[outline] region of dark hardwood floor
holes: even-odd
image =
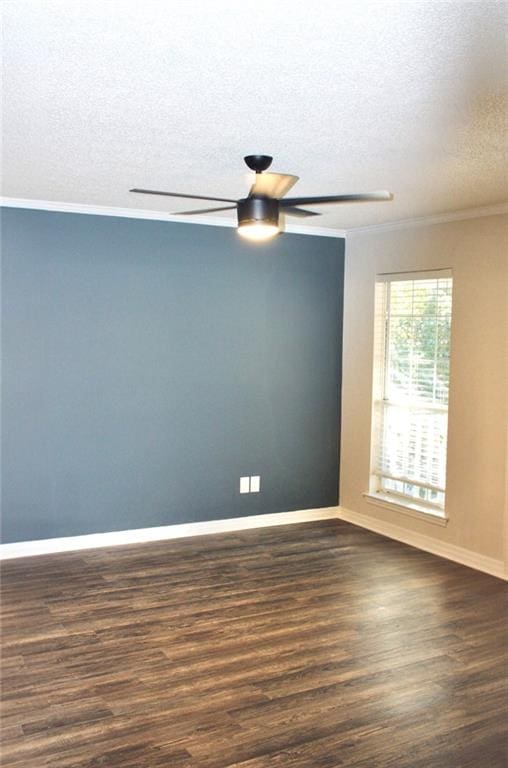
[[[3,768],[285,768],[335,768],[503,768],[507,767],[508,697],[507,585],[502,581],[346,524],[333,520],[226,534],[7,561],[2,568],[3,662]]]

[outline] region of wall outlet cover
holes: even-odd
[[[250,478],[249,476],[245,476],[240,478],[240,485],[239,489],[241,494],[249,493],[250,491]]]
[[[260,476],[251,476],[250,479],[250,492],[253,493],[258,493],[260,490]]]

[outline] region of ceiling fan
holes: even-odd
[[[274,236],[280,232],[279,213],[302,218],[321,214],[298,207],[302,205],[314,205],[359,202],[389,201],[393,199],[393,195],[386,191],[328,196],[283,198],[298,180],[299,176],[266,172],[272,162],[273,157],[259,154],[246,156],[244,160],[247,165],[257,175],[247,197],[238,200],[200,195],[132,188],[129,192],[229,203],[225,206],[185,211],[178,211],[176,215],[195,215],[236,209],[238,217],[238,233],[251,240],[264,240]]]

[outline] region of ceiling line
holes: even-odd
[[[0,206],[7,207],[93,215],[112,216],[190,224],[236,228],[237,220],[221,217],[199,216],[182,216],[161,211],[72,203],[5,197],[0,197]],[[283,229],[289,234],[300,234],[314,236],[341,238],[345,238],[345,230],[328,228],[308,227],[291,223]]]
[[[404,219],[396,221],[353,227],[346,229],[346,235],[351,236],[365,234],[372,232],[379,232],[430,225],[477,218],[489,216],[508,214],[508,202],[488,206],[478,207],[419,217]]]
[[[145,209],[129,208],[29,199],[6,197],[0,197],[0,206],[5,207],[96,215],[121,217],[213,226],[236,228],[236,220],[222,217],[196,216],[183,216]],[[504,214],[508,214],[508,202],[494,205],[465,209],[426,216],[344,229],[304,226],[291,223],[283,230],[290,234],[300,234],[312,236],[343,238],[357,235],[430,225]]]

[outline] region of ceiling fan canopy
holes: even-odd
[[[280,214],[303,218],[321,214],[298,207],[302,205],[320,205],[359,202],[369,202],[388,201],[393,199],[393,195],[387,191],[311,197],[306,196],[289,198],[285,196],[298,180],[299,176],[266,172],[273,160],[272,156],[257,154],[244,157],[245,162],[249,169],[255,172],[255,179],[247,197],[236,200],[229,198],[221,198],[201,195],[133,188],[130,192],[141,194],[147,194],[228,203],[223,206],[177,212],[177,215],[197,215],[236,209],[238,218],[238,233],[248,239],[257,241],[268,239],[281,232]]]

